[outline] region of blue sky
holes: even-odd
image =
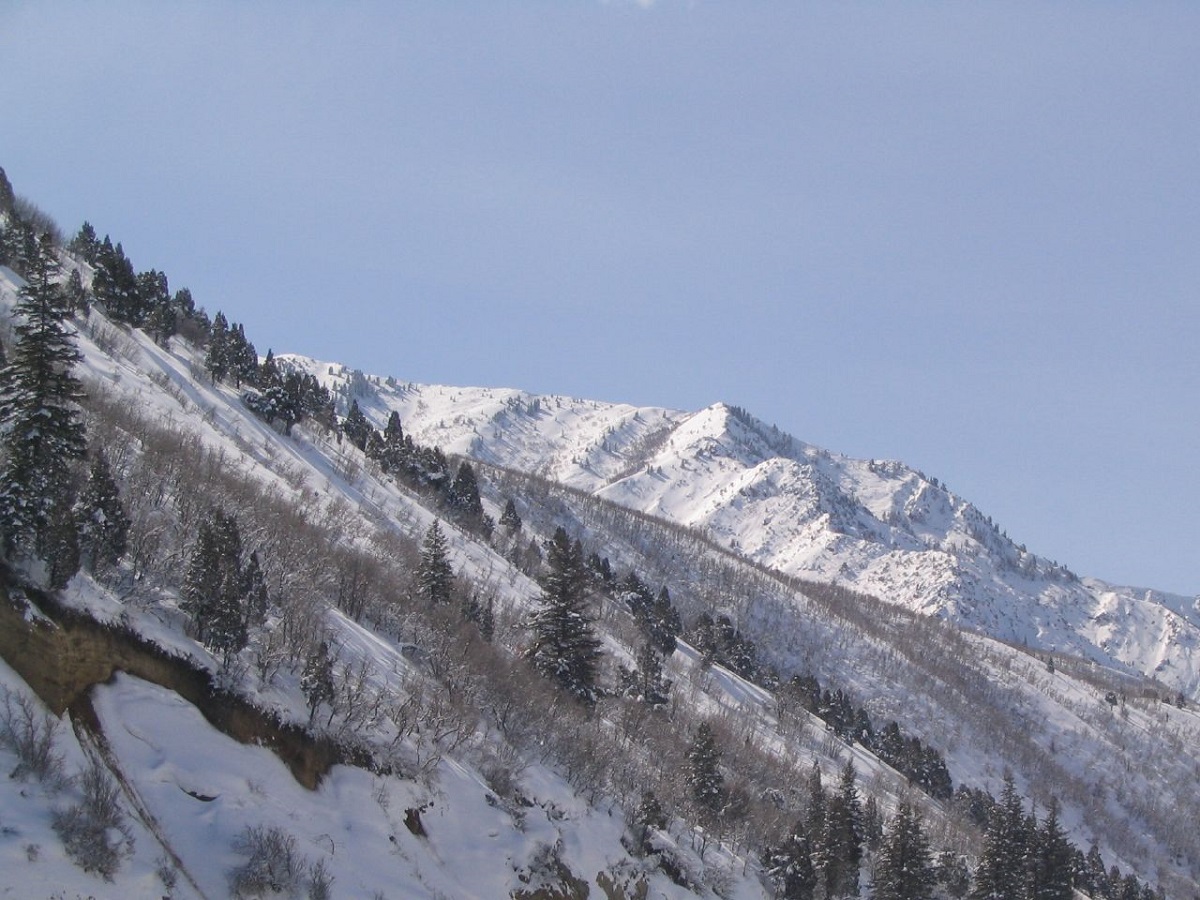
[[[208,309],[242,322],[259,350],[296,351],[413,381],[502,386],[685,409],[731,401],[809,442],[855,456],[904,459],[976,503],[1021,543],[1086,575],[1191,594],[1199,592],[1200,437],[1200,7],[1189,4],[563,2],[485,3],[6,3],[0,7],[0,160],[14,186],[73,231],[84,218],[122,243],[137,268],[160,268]]]

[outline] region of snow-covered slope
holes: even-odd
[[[839,583],[922,613],[941,616],[997,638],[1044,651],[1074,654],[1155,679],[1189,697],[1200,698],[1200,600],[1082,578],[1011,541],[983,512],[933,479],[899,462],[850,459],[804,443],[758,421],[744,411],[721,404],[691,413],[505,390],[420,385],[364,376],[337,365],[299,357],[286,357],[347,397],[353,396],[380,427],[391,410],[397,411],[407,432],[419,441],[477,460],[538,475],[699,531],[750,559],[789,574]]]

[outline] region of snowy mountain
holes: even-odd
[[[1083,578],[1011,541],[983,512],[933,479],[897,461],[853,460],[799,441],[735,408],[720,403],[694,413],[528,394],[519,391],[418,385],[364,376],[337,364],[289,356],[289,360],[347,396],[354,395],[379,426],[394,409],[417,440],[469,458],[547,478],[630,508],[691,528],[751,560],[787,574],[838,583],[923,614],[938,616],[999,639],[1045,652],[1071,654],[1151,678],[1193,699],[1200,698],[1200,600]]]
[[[1192,821],[1200,802],[1200,712],[1173,694],[1195,694],[1195,606],[1187,600],[1082,580],[1017,548],[969,504],[903,464],[845,459],[795,440],[726,405],[689,414],[501,390],[413,385],[295,356],[278,360],[328,387],[337,407],[283,425],[258,389],[212,372],[216,325],[153,337],[93,304],[73,315],[89,442],[108,456],[131,521],[128,549],[108,571],[79,571],[61,591],[46,591],[39,561],[20,557],[0,567],[0,773],[0,883],[9,896],[299,896],[452,898],[766,898],[782,893],[803,833],[845,772],[878,833],[854,865],[858,895],[873,896],[886,872],[886,840],[903,808],[916,808],[938,859],[939,897],[981,870],[992,801],[1012,785],[1023,810],[1043,823],[1051,803],[1079,858],[1127,873],[1122,889],[1186,898],[1200,889],[1200,840]],[[599,700],[583,705],[530,665],[551,548],[560,529],[589,561],[588,624],[596,630]],[[268,598],[259,612],[241,611],[244,642],[219,646],[200,632],[188,594],[204,530],[234,518],[242,549],[225,584],[247,585],[251,552]],[[347,426],[352,401],[382,430],[395,411],[418,461],[415,480],[355,443]],[[670,647],[651,656],[634,575],[680,619]],[[457,460],[473,460],[483,517],[461,517],[445,490]],[[453,602],[438,605],[426,585],[435,524],[444,536]],[[77,839],[99,807],[111,867],[98,871]],[[0,266],[0,338],[12,349],[11,312],[24,281]],[[701,733],[714,740],[712,806],[696,786]],[[637,683],[653,663],[667,703],[649,703]],[[55,772],[36,777],[28,761],[39,746]],[[64,253],[86,287],[94,269]],[[811,830],[831,860],[833,837]]]

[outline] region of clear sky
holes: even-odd
[[[457,2],[70,3],[0,2],[0,162],[16,188],[73,232],[84,219],[122,243],[137,269],[159,268],[206,307],[243,323],[259,350],[296,351],[411,381],[498,386],[684,409],[733,402],[805,440],[852,456],[903,459],[977,504],[1017,541],[1086,575],[1189,594],[1200,592],[1200,355],[1200,5],[1187,3],[1033,3]]]

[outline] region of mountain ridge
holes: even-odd
[[[344,399],[355,398],[379,427],[394,409],[408,434],[453,453],[555,480],[635,510],[701,531],[719,544],[784,573],[844,585],[923,614],[936,615],[997,638],[1047,653],[1068,653],[1158,680],[1192,699],[1200,698],[1200,599],[1083,577],[1018,545],[973,504],[902,461],[851,458],[808,444],[723,401],[692,412],[499,389],[423,385],[366,375],[337,364],[284,354],[279,357],[315,375]]]

